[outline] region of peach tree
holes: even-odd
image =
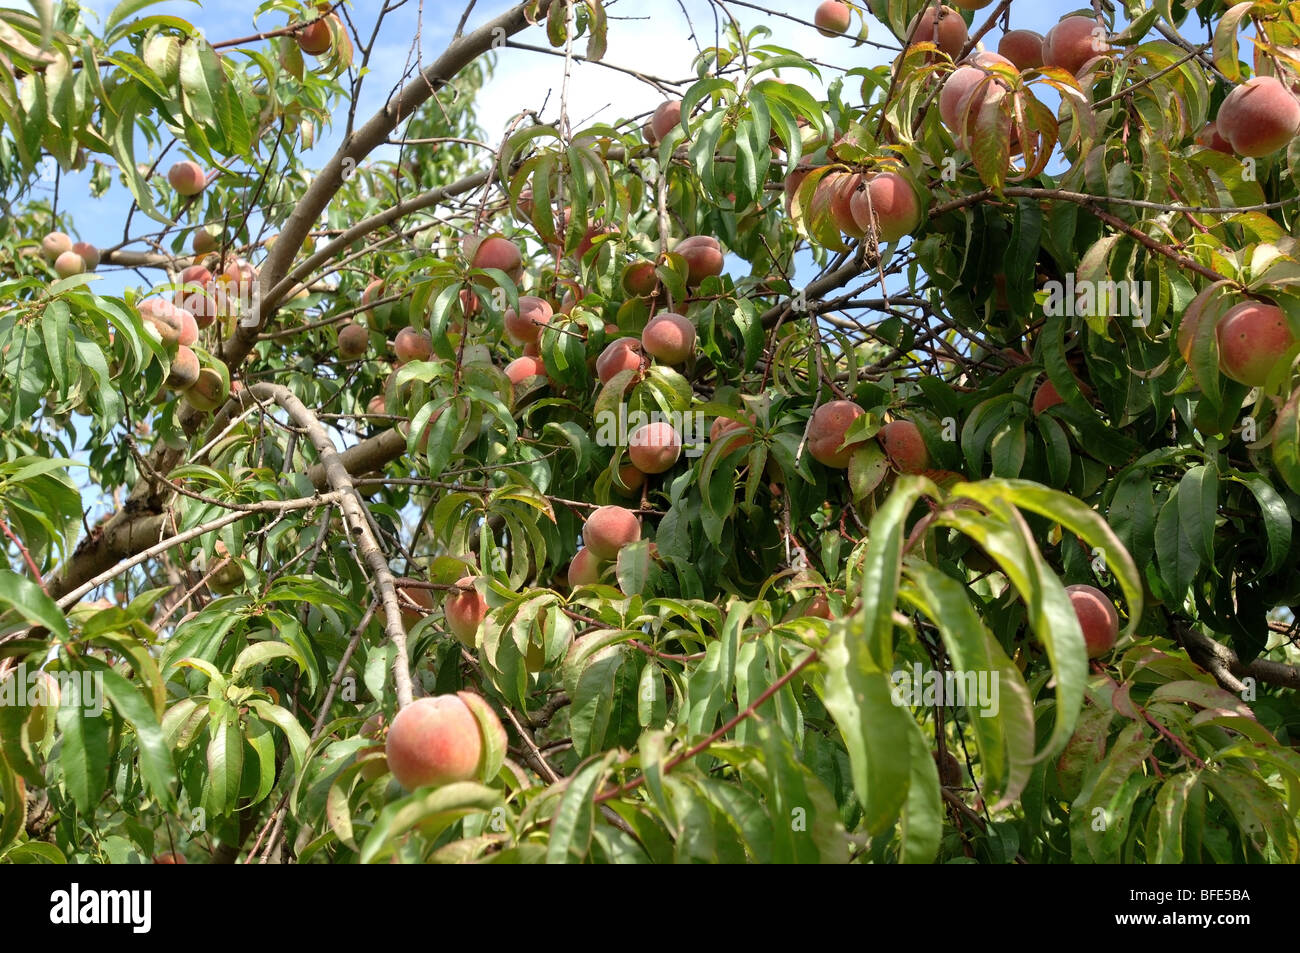
[[[1280,862],[1300,857],[1296,518],[1300,516],[1300,257],[1295,240],[1300,4],[1130,3],[1053,11],[1044,36],[1038,6],[1001,0],[656,5],[652,16],[679,19],[681,76],[650,75],[608,55],[638,28],[612,0],[536,0],[453,16],[434,55],[418,31],[401,82],[379,91],[373,72],[413,35],[405,6],[266,0],[220,40],[148,0],[126,0],[97,18],[70,1],[0,11],[0,416],[0,523],[9,563],[0,576],[0,858],[12,862]],[[499,128],[482,129],[478,104],[497,72],[526,56],[552,67],[553,94]],[[579,87],[618,73],[652,91],[645,109],[612,105],[592,119],[573,104]],[[88,202],[130,193],[126,222],[99,221]]]

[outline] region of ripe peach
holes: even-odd
[[[672,129],[680,124],[682,102],[678,100],[670,100],[663,103],[656,108],[650,121],[650,125],[657,143],[668,136]]]
[[[360,305],[368,309],[367,314],[373,317],[373,311],[372,307],[375,302],[384,297],[386,285],[384,280],[379,278],[375,278],[368,282],[362,292],[360,299]]]
[[[590,550],[593,557],[600,560],[612,560],[616,558],[620,549],[624,546],[638,541],[641,536],[641,528],[635,514],[626,508],[614,505],[606,505],[598,508],[590,514],[583,526],[582,535],[585,546]]]
[[[851,199],[852,216],[864,230],[874,226],[880,239],[889,242],[895,241],[915,230],[921,223],[922,213],[919,199],[909,182],[900,173],[884,172],[875,175],[868,180],[866,188],[855,193]]]
[[[680,457],[682,450],[682,444],[680,436],[672,425],[666,422],[659,421],[649,423],[637,428],[629,437],[628,454],[633,465],[645,474],[657,474],[665,472],[675,464]]]
[[[895,420],[883,426],[877,435],[877,439],[896,468],[902,473],[917,473],[929,467],[929,454],[919,430],[914,423],[904,420]]]
[[[960,144],[969,138],[982,105],[998,93],[996,86],[1001,86],[994,74],[984,68],[997,63],[1011,68],[1015,65],[999,54],[985,52],[973,55],[954,71],[946,80],[941,91],[938,104],[941,117],[945,125]]]
[[[420,331],[412,326],[407,326],[398,332],[394,341],[394,348],[397,359],[403,363],[428,360],[432,355],[432,340],[428,332]]]
[[[817,594],[807,601],[802,608],[801,615],[807,617],[816,617],[828,620],[832,618],[830,603],[826,595],[822,594]]]
[[[839,469],[847,468],[855,445],[840,449],[847,431],[852,423],[865,412],[860,406],[850,400],[834,400],[818,407],[810,420],[807,443],[808,450],[814,459],[826,466]]]
[[[412,790],[424,786],[471,780],[477,776],[483,759],[484,747],[479,723],[467,704],[457,695],[444,695],[417,699],[397,713],[389,730],[385,747],[388,764],[394,776],[405,789]]]
[[[1252,386],[1262,386],[1284,351],[1296,341],[1282,309],[1275,306],[1254,301],[1247,301],[1232,308],[1221,318],[1216,327],[1216,333],[1219,349],[1220,368],[1225,375],[1238,382]]]
[[[92,272],[96,270],[101,260],[100,252],[94,245],[86,242],[75,242],[71,250],[81,257],[86,270]]]
[[[1035,31],[1024,29],[1018,29],[1006,32],[999,42],[998,53],[1010,61],[1021,71],[1041,67],[1043,63],[1043,51],[1044,37]]]
[[[817,8],[814,15],[814,23],[819,32],[824,36],[831,37],[847,33],[851,24],[851,9],[839,0],[825,0]]]
[[[398,601],[401,612],[401,619],[404,627],[409,630],[419,623],[427,613],[432,612],[435,606],[431,590],[421,587],[408,586],[397,586]]]
[[[192,241],[192,248],[195,254],[201,256],[209,254],[217,250],[220,243],[218,237],[204,227],[194,229]]]
[[[172,188],[181,196],[188,197],[196,195],[203,191],[206,186],[206,176],[202,168],[193,161],[186,160],[173,164],[168,173],[168,180]]]
[[[947,6],[939,7],[937,15],[935,6],[927,5],[909,25],[909,33],[913,43],[932,42],[944,53],[953,58],[958,57],[968,41],[968,33],[966,25],[960,14],[952,8]]]
[[[655,271],[655,262],[643,260],[630,264],[624,272],[622,280],[624,290],[633,295],[647,297],[653,293],[658,284],[658,278]]]
[[[685,259],[689,270],[688,285],[695,286],[699,284],[707,277],[720,275],[724,267],[724,258],[719,241],[709,236],[696,236],[682,239],[673,250]]]
[[[367,353],[369,346],[369,332],[365,327],[348,321],[338,330],[338,345],[337,350],[340,360],[347,362],[355,361]]]
[[[63,232],[52,232],[43,236],[41,244],[41,255],[48,261],[53,263],[63,254],[73,250],[73,240]]]
[[[1219,132],[1218,127],[1215,121],[1210,121],[1195,137],[1196,145],[1230,155],[1234,153],[1231,145]]]
[[[166,381],[167,386],[175,390],[183,390],[192,386],[198,379],[201,368],[197,356],[191,348],[184,345],[180,345],[175,356],[172,358],[169,375]]]
[[[1215,121],[1219,132],[1237,155],[1249,157],[1265,157],[1287,146],[1300,128],[1300,102],[1286,86],[1274,77],[1256,76],[1231,91],[1221,105]]]
[[[222,377],[214,368],[204,367],[200,371],[197,379],[187,392],[187,401],[199,411],[208,412],[214,411],[226,402],[227,394]]]
[[[522,272],[522,256],[520,250],[513,242],[498,236],[492,236],[480,242],[473,254],[471,262],[472,267],[482,269],[499,269],[517,281]]]
[[[1050,379],[1042,382],[1037,389],[1033,398],[1031,408],[1034,415],[1039,415],[1049,408],[1066,402]]]
[[[584,547],[578,550],[570,563],[567,573],[568,584],[573,588],[596,583],[600,577],[600,569],[599,562],[589,549]]]
[[[185,858],[180,852],[164,852],[154,857],[152,863],[156,865],[184,865],[187,863]]]
[[[303,52],[316,56],[320,56],[328,52],[331,48],[333,40],[331,29],[331,21],[341,29],[341,23],[335,14],[330,14],[319,19],[300,30],[296,35],[297,41]]]
[[[53,266],[57,275],[61,278],[66,278],[86,272],[86,265],[81,256],[72,251],[62,252],[55,260]]]
[[[518,387],[533,377],[547,377],[547,371],[543,360],[539,357],[526,354],[508,363],[504,372],[514,386]]]
[[[694,351],[696,331],[691,321],[682,315],[671,312],[664,312],[650,320],[643,331],[641,341],[643,350],[652,356],[670,365],[682,364]]]
[[[1043,65],[1059,67],[1072,74],[1078,74],[1089,60],[1104,54],[1105,50],[1100,49],[1103,29],[1094,18],[1071,15],[1062,20],[1049,30],[1043,42]]]
[[[727,452],[729,453],[752,443],[752,433],[749,427],[756,421],[751,413],[749,417],[750,425],[732,418],[721,416],[716,418],[710,428],[709,436],[710,442],[716,443],[725,439],[727,444]]]
[[[185,308],[176,308],[174,313],[180,324],[180,330],[178,336],[178,344],[185,346],[192,345],[198,341],[199,329],[195,316]]]
[[[640,370],[644,362],[641,340],[631,337],[624,337],[615,340],[606,346],[596,361],[596,372],[602,384],[607,384],[623,370]]]
[[[474,586],[475,576],[464,576],[456,582],[458,590],[449,594],[444,603],[444,612],[448,627],[452,633],[461,643],[470,648],[474,647],[477,633],[487,613],[487,602]]]
[[[1089,585],[1080,584],[1067,586],[1066,590],[1082,629],[1089,658],[1098,658],[1110,651],[1117,639],[1119,623],[1117,610],[1109,598],[1099,590]]]
[[[625,496],[632,496],[638,493],[644,484],[646,478],[644,473],[631,464],[627,464],[619,468],[616,478],[612,481],[612,485],[616,491]]]
[[[815,209],[827,208],[838,229],[842,232],[856,238],[862,238],[866,232],[852,215],[851,206],[852,199],[865,178],[862,174],[831,171],[817,183],[812,202]]]
[[[806,159],[801,159],[799,164],[788,173],[784,181],[785,210],[787,215],[792,214],[792,206],[793,200],[800,186],[813,169]]]
[[[520,344],[534,343],[538,341],[542,325],[549,323],[554,314],[552,306],[542,298],[530,295],[520,296],[518,303],[518,310],[509,309],[505,312],[504,319],[505,330],[512,340]]]

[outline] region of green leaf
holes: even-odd
[[[547,864],[581,862],[589,852],[595,822],[596,808],[593,800],[618,755],[617,751],[609,751],[604,757],[585,766],[566,782],[559,806],[551,822],[546,859]]]
[[[177,778],[169,745],[152,707],[151,699],[111,668],[95,659],[89,659],[94,665],[95,676],[102,679],[103,689],[116,712],[134,727],[141,775],[164,810],[175,810],[175,801],[172,786]]]
[[[1180,531],[1193,551],[1204,564],[1213,565],[1214,557],[1213,541],[1217,508],[1218,482],[1217,471],[1207,464],[1190,468],[1180,482],[1177,496]]]
[[[423,788],[386,806],[380,813],[362,845],[359,862],[366,865],[387,856],[392,852],[393,843],[404,834],[417,827],[426,838],[432,839],[457,820],[471,814],[490,811],[500,803],[501,797],[497,791],[474,782],[457,782],[436,788]]]
[[[70,635],[64,615],[55,602],[35,582],[8,569],[0,569],[0,604],[12,609],[20,616],[33,625],[44,627],[61,642],[68,641]]]
[[[60,705],[56,720],[61,736],[61,747],[58,757],[65,783],[79,810],[84,814],[92,813],[108,782],[109,758],[108,744],[109,726],[105,717],[91,717],[81,705]]]

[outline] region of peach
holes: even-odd
[[[222,377],[214,368],[204,367],[200,371],[197,379],[187,392],[187,400],[196,409],[203,412],[212,412],[225,403],[228,394]]]
[[[589,549],[584,547],[578,550],[570,564],[567,573],[568,584],[573,588],[596,583],[600,577],[600,569],[599,562]]]
[[[192,248],[195,254],[201,256],[209,254],[217,250],[220,244],[217,236],[206,228],[201,227],[194,230],[192,241]]]
[[[504,372],[514,386],[518,387],[531,378],[542,377],[547,377],[547,371],[543,360],[539,357],[528,355],[524,355],[508,363]]]
[[[1262,386],[1284,352],[1296,341],[1283,311],[1276,306],[1254,301],[1247,301],[1233,307],[1221,318],[1216,327],[1216,333],[1219,349],[1220,368],[1225,375],[1238,382],[1252,386]]]
[[[631,337],[623,337],[615,340],[606,346],[598,358],[596,364],[596,372],[602,384],[607,384],[623,370],[640,370],[644,362],[641,340]]]
[[[410,630],[422,620],[435,606],[431,590],[421,587],[398,585],[397,590],[398,600],[401,611],[401,618],[404,628]],[[381,402],[380,413],[384,409]]]
[[[665,472],[675,464],[680,457],[682,450],[682,444],[680,436],[672,425],[666,422],[659,421],[649,423],[637,428],[629,437],[628,454],[633,465],[642,472],[648,474],[657,474]]]
[[[167,386],[175,390],[183,390],[192,386],[198,379],[201,368],[196,354],[191,348],[181,344],[171,362],[169,375],[166,381]]]
[[[56,273],[60,278],[66,278],[86,272],[86,265],[81,256],[72,251],[67,251],[60,254],[55,260],[53,266]]]
[[[1110,651],[1117,639],[1119,623],[1117,610],[1109,598],[1094,586],[1077,584],[1065,587],[1083,632],[1088,657],[1092,659],[1098,658]]]
[[[1089,61],[1105,52],[1101,45],[1103,28],[1093,17],[1071,16],[1062,20],[1049,30],[1043,42],[1043,65],[1058,67],[1072,74],[1078,74]]]
[[[795,196],[806,177],[813,171],[813,167],[805,159],[801,159],[799,164],[786,175],[784,182],[785,209],[787,215],[792,214],[792,204]]]
[[[814,459],[826,466],[839,469],[847,468],[851,455],[857,444],[841,449],[845,434],[853,422],[866,411],[850,400],[835,400],[819,406],[811,418],[808,429],[807,447]]]
[[[1286,86],[1274,77],[1257,76],[1232,90],[1223,101],[1216,118],[1217,131],[1238,155],[1248,157],[1265,157],[1287,146],[1300,128],[1300,102]]]
[[[316,56],[320,56],[326,53],[331,49],[333,42],[333,35],[331,29],[331,20],[338,30],[342,28],[341,22],[336,15],[330,14],[317,20],[303,28],[296,35],[297,41],[303,52]]]
[[[831,37],[847,33],[851,24],[851,9],[839,0],[826,0],[817,7],[814,16],[814,24],[819,32],[824,36]]]
[[[1018,29],[1006,32],[999,41],[998,53],[1013,63],[1017,69],[1022,71],[1043,66],[1043,53],[1044,37],[1034,30]]]
[[[73,250],[73,240],[63,232],[50,232],[43,237],[41,243],[41,255],[48,261],[53,263],[63,254]]]
[[[687,285],[694,286],[700,284],[705,278],[720,275],[724,267],[724,258],[719,241],[709,236],[696,236],[686,238],[678,243],[674,251],[685,259],[689,270]]]
[[[173,164],[168,173],[168,180],[172,188],[181,196],[188,197],[196,195],[203,191],[206,186],[206,176],[202,168],[193,161],[186,160]]]
[[[884,425],[877,435],[877,439],[894,466],[902,473],[917,473],[929,467],[929,454],[918,427],[914,423],[904,420],[896,420]]]
[[[920,225],[922,217],[921,205],[915,191],[910,184],[902,175],[892,172],[884,172],[872,176],[867,182],[866,188],[855,193],[851,201],[852,216],[864,230],[874,226],[880,239],[889,242],[895,241],[912,232]]]
[[[361,306],[368,309],[367,314],[373,317],[373,305],[384,296],[386,287],[385,280],[378,278],[374,278],[368,282],[361,294],[360,301]]]
[[[936,8],[928,4],[909,25],[909,34],[913,43],[932,42],[952,59],[958,57],[968,41],[968,33],[966,25],[960,14],[949,6],[940,6],[936,15]]]
[[[1032,400],[1031,410],[1035,415],[1039,415],[1049,408],[1065,402],[1050,379],[1042,382],[1037,389]]]
[[[671,312],[664,312],[650,320],[643,331],[641,341],[643,350],[652,356],[670,365],[680,364],[693,354],[697,332],[691,321],[682,315]]]
[[[509,309],[505,312],[504,319],[505,330],[512,340],[519,344],[536,343],[539,338],[542,325],[549,323],[554,314],[552,306],[542,298],[526,294],[518,299],[518,310]]]
[[[643,260],[629,265],[624,272],[622,280],[623,287],[629,294],[642,297],[647,297],[653,294],[658,285],[658,279],[655,269],[655,262]]]
[[[162,853],[154,857],[152,863],[156,865],[184,865],[187,863],[185,857],[179,852],[172,851]]]
[[[830,620],[832,616],[829,600],[824,594],[817,594],[807,601],[802,608],[801,615],[807,617],[815,617]]]
[[[984,68],[997,64],[1014,68],[1014,63],[999,54],[984,52],[975,54],[949,75],[942,88],[938,103],[941,119],[960,144],[970,137],[981,106],[996,94],[994,74]]]
[[[428,332],[418,330],[412,326],[408,326],[401,329],[396,336],[394,342],[394,348],[397,359],[403,363],[429,360],[432,355],[432,339]]]
[[[1203,148],[1211,149],[1229,155],[1233,155],[1233,149],[1230,143],[1220,134],[1215,121],[1210,121],[1195,137],[1195,143]]]
[[[524,345],[522,351],[522,356],[529,357],[540,357],[540,350],[538,342],[534,341]]]
[[[219,595],[232,593],[243,584],[244,580],[243,570],[236,560],[231,558],[228,550],[224,542],[218,541],[214,547],[214,557],[212,561],[213,570],[208,578],[208,587],[214,593]]]
[[[178,344],[185,346],[190,346],[197,342],[199,335],[199,328],[195,316],[186,309],[177,307],[174,313],[180,324],[180,330],[178,336]]]
[[[369,346],[369,332],[365,327],[349,321],[344,324],[338,331],[338,343],[337,350],[340,360],[347,362],[355,361],[367,353]]]
[[[682,102],[678,100],[670,100],[663,103],[656,108],[650,121],[650,125],[657,143],[667,137],[673,128],[680,124]]]
[[[472,267],[482,269],[499,269],[514,278],[522,273],[522,255],[519,248],[512,242],[497,235],[486,239],[479,243],[473,254],[471,262]]]
[[[99,250],[92,244],[85,242],[75,242],[71,250],[81,257],[86,270],[92,272],[96,270],[101,260],[101,256]]]
[[[616,477],[612,482],[614,489],[622,495],[627,496],[635,495],[643,486],[646,478],[644,473],[630,463],[620,467]]]
[[[754,415],[748,415],[750,421],[749,425],[741,421],[731,418],[722,416],[716,418],[710,428],[709,436],[710,442],[717,443],[725,439],[727,443],[727,452],[729,453],[752,443],[752,434],[750,427],[755,421]]]
[[[620,506],[608,505],[597,508],[585,521],[582,531],[584,544],[594,558],[604,561],[615,559],[622,547],[638,541],[641,536],[641,527],[634,512]]]
[[[840,172],[830,172],[818,181],[811,203],[818,212],[827,208],[839,231],[859,239],[865,235],[865,231],[852,216],[851,201],[864,179],[863,174]]]
[[[444,612],[448,627],[454,636],[465,646],[471,648],[475,646],[476,636],[488,609],[487,602],[474,586],[475,576],[464,576],[455,583],[457,590],[449,594],[444,603]]]
[[[405,789],[412,790],[424,786],[471,780],[477,777],[483,757],[484,745],[478,720],[467,704],[455,694],[416,699],[399,712],[393,720],[385,744],[386,757],[392,774]]]

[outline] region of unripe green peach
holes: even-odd
[[[214,411],[225,403],[228,395],[223,378],[216,370],[210,367],[202,367],[194,384],[186,392],[187,399],[194,408],[203,412]]]

